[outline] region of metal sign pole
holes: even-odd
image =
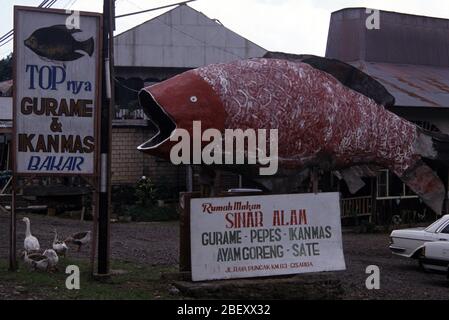
[[[104,0],[103,15],[103,79],[101,118],[101,127],[100,162],[101,167],[100,174],[100,183],[98,202],[98,275],[108,275],[110,267],[109,262],[110,254],[109,241],[110,235],[109,231],[110,191],[110,167],[111,161],[110,157],[111,151],[111,133],[112,129],[111,120],[111,115],[113,102],[112,87],[111,81],[112,77],[111,71],[113,63],[112,56],[112,50],[114,10],[115,1],[111,0]]]

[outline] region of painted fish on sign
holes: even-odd
[[[94,49],[94,39],[92,37],[84,41],[78,41],[73,36],[74,33],[80,33],[83,31],[79,29],[69,29],[64,25],[56,25],[49,27],[41,28],[33,32],[33,34],[24,41],[25,46],[41,57],[51,60],[60,61],[73,61],[81,58],[85,55],[76,51],[81,51],[90,56],[92,56]]]

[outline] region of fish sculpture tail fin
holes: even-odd
[[[401,180],[415,193],[423,200],[425,204],[431,208],[435,213],[440,214],[442,213],[445,196],[446,193],[444,184],[435,172],[421,160],[416,163],[414,167],[410,168],[401,176]]]
[[[419,135],[418,140],[420,140],[419,144],[424,146],[421,151],[423,157],[438,162],[447,166],[449,161],[449,135],[437,132],[433,132],[425,130],[420,129],[418,132]],[[427,140],[427,147],[425,146],[426,142]]]
[[[94,51],[94,40],[95,39],[91,38],[84,41],[80,42],[80,50],[82,50],[86,52],[89,56],[93,56],[92,55]]]
[[[401,180],[414,192],[433,210],[438,214],[442,213],[443,205],[446,193],[446,189],[441,179],[423,160],[419,160],[401,176]],[[417,135],[414,145],[415,153],[428,161],[441,164],[447,166],[449,162],[449,135],[433,132],[418,128]]]

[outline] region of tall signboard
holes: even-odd
[[[97,125],[99,110],[101,36],[100,37],[101,15],[93,13],[71,12],[60,10],[24,7],[15,7],[14,17],[15,42],[14,46],[15,68],[14,91],[14,125],[15,175],[92,175],[96,174],[98,145]]]
[[[342,242],[339,197],[339,193],[322,193],[320,194],[302,194],[232,197],[196,199],[191,199],[191,251],[192,279],[195,281],[270,276],[327,271],[345,270],[345,264]]]

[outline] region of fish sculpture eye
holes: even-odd
[[[198,100],[199,99],[195,96],[192,96],[191,95],[190,100],[192,103],[196,103]]]

